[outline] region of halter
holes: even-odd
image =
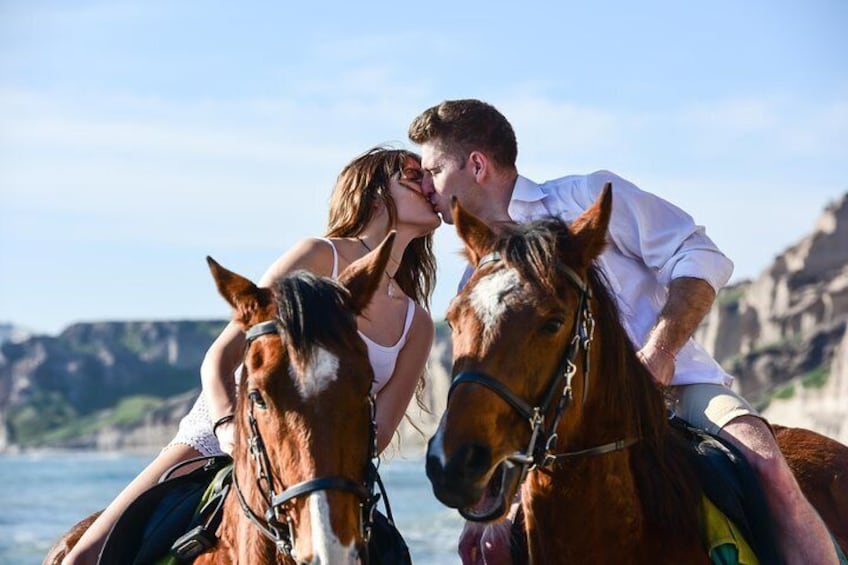
[[[369,427],[369,462],[364,483],[338,476],[322,477],[304,481],[283,489],[280,493],[275,492],[269,457],[254,414],[254,408],[265,410],[267,406],[259,390],[251,388],[249,374],[246,379],[249,404],[247,421],[249,432],[248,441],[249,451],[254,460],[256,472],[256,484],[265,502],[265,510],[262,516],[257,515],[250,507],[240,487],[235,469],[233,473],[233,481],[240,505],[247,518],[255,525],[262,535],[274,543],[278,552],[295,560],[294,549],[295,533],[291,516],[287,510],[289,503],[295,499],[321,490],[339,490],[353,493],[360,501],[360,532],[364,541],[364,561],[367,562],[367,548],[373,525],[373,512],[381,495],[374,492],[375,482],[379,484],[376,429],[376,407],[373,393],[369,393],[370,418]],[[276,321],[265,321],[250,327],[245,334],[246,341],[243,360],[245,374],[248,368],[244,362],[252,342],[264,335],[280,333]]]
[[[557,461],[584,456],[600,455],[624,449],[638,442],[639,438],[626,438],[583,450],[556,453],[556,445],[558,438],[557,429],[561,419],[572,398],[572,381],[577,371],[575,360],[579,352],[583,350],[583,386],[582,403],[585,404],[589,387],[589,374],[590,348],[594,337],[595,321],[590,310],[591,288],[574,270],[565,265],[559,265],[569,281],[579,292],[579,302],[575,315],[573,336],[540,402],[533,405],[521,398],[501,382],[483,373],[475,371],[463,371],[456,376],[449,389],[448,400],[460,383],[475,383],[490,389],[528,421],[531,429],[530,441],[524,452],[515,453],[507,458],[508,462],[519,467],[521,472],[518,485],[524,480],[529,471],[538,468],[551,470]],[[500,253],[494,252],[481,258],[477,267],[502,260]],[[549,426],[545,427],[545,417],[561,388],[554,416]],[[463,513],[464,518],[477,521],[488,520],[492,516],[476,516]]]

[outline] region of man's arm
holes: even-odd
[[[675,366],[675,355],[692,335],[704,317],[709,311],[716,297],[716,293],[711,284],[701,279],[690,277],[681,277],[672,280],[669,287],[668,299],[643,347],[637,354],[660,385],[668,385],[674,376]]]

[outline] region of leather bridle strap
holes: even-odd
[[[639,438],[626,438],[598,446],[581,450],[570,452],[566,452],[549,455],[552,459],[561,460],[589,456],[602,455],[627,448],[639,442]]]
[[[234,468],[233,473],[233,483],[236,488],[237,497],[243,512],[259,531],[264,536],[274,544],[279,552],[291,557],[293,548],[290,526],[287,524],[288,531],[283,534],[277,529],[278,522],[275,520],[272,522],[265,521],[254,513],[246,500],[237,480],[237,476]]]
[[[277,322],[273,320],[258,323],[248,328],[245,333],[245,338],[248,345],[257,338],[264,335],[273,334],[278,334],[279,330]]]
[[[276,507],[280,506],[295,498],[318,491],[327,490],[338,490],[350,492],[354,494],[362,500],[368,499],[371,494],[365,486],[353,480],[342,477],[324,477],[301,482],[285,489],[280,493],[275,495],[271,500],[271,506]]]
[[[499,381],[483,373],[474,371],[463,371],[453,381],[449,390],[448,397],[449,399],[458,385],[465,383],[476,383],[488,388],[493,391],[501,398],[509,404],[526,419],[530,420],[534,413],[534,408],[528,403],[514,393],[505,385]]]

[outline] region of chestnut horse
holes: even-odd
[[[335,281],[301,271],[282,278],[271,288],[263,288],[207,259],[220,292],[234,309],[234,320],[247,332],[243,374],[235,412],[233,491],[225,501],[217,545],[193,561],[197,564],[358,563],[364,551],[373,499],[373,478],[369,469],[376,447],[371,390],[373,375],[365,344],[357,334],[356,315],[365,309],[378,285],[386,265],[394,236],[390,234],[374,251],[349,266]],[[77,525],[55,547],[44,563],[59,563],[91,521],[91,517]]]
[[[475,273],[451,304],[446,317],[452,329],[454,379],[440,426],[428,445],[427,472],[437,498],[470,520],[487,521],[501,518],[520,487],[525,539],[531,563],[709,563],[701,535],[702,490],[682,435],[670,427],[662,393],[636,355],[633,345],[620,324],[618,312],[593,262],[604,248],[613,195],[608,185],[596,203],[569,226],[554,218],[493,231],[453,201],[453,216]],[[848,542],[848,448],[811,431],[779,430],[778,441],[805,492],[844,549]]]

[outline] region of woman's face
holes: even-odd
[[[417,235],[424,235],[430,233],[440,225],[441,221],[430,202],[423,193],[422,184],[424,172],[419,162],[411,157],[407,157],[399,171],[392,175],[389,185],[389,190],[397,211],[397,221],[398,227],[403,226],[411,227],[417,231]]]

